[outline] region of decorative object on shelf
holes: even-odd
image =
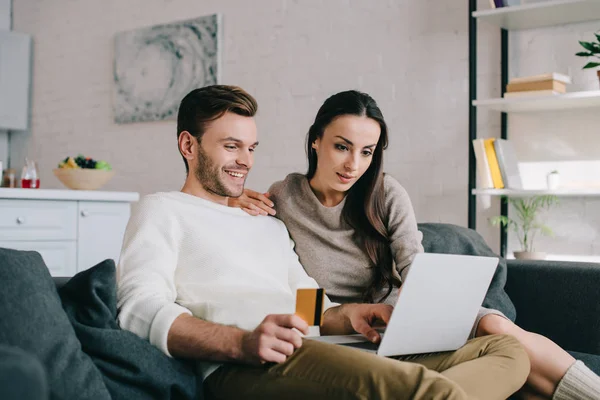
[[[505,98],[525,96],[538,96],[562,94],[566,93],[566,85],[571,83],[571,79],[570,76],[558,73],[547,73],[539,75],[515,78],[511,79],[507,85],[504,95]]]
[[[6,188],[16,188],[16,170],[12,168],[7,168],[4,172],[1,187]]]
[[[87,169],[58,168],[53,170],[54,175],[68,188],[76,190],[97,190],[107,183],[114,175],[115,171],[111,170]]]
[[[574,55],[584,57],[591,57],[600,58],[599,53],[600,55],[600,34],[595,33],[596,41],[592,42],[579,41],[579,44],[587,51],[583,52],[579,52]],[[591,61],[584,65],[582,69],[596,68],[596,67],[600,66],[599,62]],[[597,70],[597,75],[600,81],[600,70]]]
[[[560,184],[560,175],[558,171],[554,170],[547,174],[547,184],[548,190],[555,190],[559,188]]]
[[[114,117],[116,123],[127,123],[162,120],[175,118],[179,104],[184,95],[196,88],[218,83],[220,74],[221,20],[220,15],[214,14],[185,21],[181,21],[118,33],[115,38],[114,65]]]
[[[537,233],[549,236],[553,235],[552,229],[538,221],[539,213],[545,209],[549,209],[554,205],[558,203],[558,197],[551,195],[541,195],[543,196],[521,197],[517,197],[513,198],[504,196],[502,200],[510,203],[513,207],[516,213],[516,220],[507,216],[497,216],[489,219],[490,223],[495,226],[500,225],[513,230],[516,234],[521,247],[521,251],[514,251],[514,257],[520,259],[545,259],[546,254],[542,252],[536,252],[534,246],[534,240]]]
[[[28,189],[39,189],[40,185],[40,181],[38,172],[37,167],[35,162],[26,158],[24,167],[22,168],[21,179],[21,188]]]
[[[94,190],[98,189],[107,183],[112,177],[114,173],[110,164],[105,161],[99,160],[95,160],[90,157],[85,157],[81,154],[76,157],[67,157],[58,164],[58,168],[53,170],[55,176],[66,186],[71,189],[80,190]]]

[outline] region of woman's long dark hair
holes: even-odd
[[[344,115],[365,116],[379,122],[381,132],[377,145],[374,150],[370,166],[359,180],[351,187],[346,196],[346,202],[342,211],[342,219],[355,230],[354,239],[369,257],[374,272],[372,281],[363,294],[364,301],[369,302],[384,301],[390,294],[394,287],[400,287],[400,280],[393,274],[393,259],[390,247],[389,236],[384,222],[385,200],[383,181],[383,150],[388,146],[388,130],[381,111],[373,98],[366,94],[352,90],[338,93],[328,98],[320,108],[313,124],[310,128],[307,137],[307,149],[308,165],[307,180],[313,179],[317,168],[317,153],[311,146],[317,139],[322,137],[325,129],[335,118]],[[375,295],[387,286],[387,293],[380,299],[375,299]]]

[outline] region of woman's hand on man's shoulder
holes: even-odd
[[[227,205],[230,207],[235,207],[240,208],[249,214],[254,216],[263,215],[275,215],[274,203],[270,199],[270,193],[260,193],[249,189],[245,189],[242,195],[237,198],[229,197]]]

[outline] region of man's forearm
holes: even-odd
[[[345,315],[344,311],[347,305],[342,305],[335,307],[330,308],[323,314],[323,322],[320,329],[322,335],[341,335],[355,333],[355,332],[347,316]]]
[[[242,344],[245,331],[236,327],[225,326],[205,321],[187,314],[183,314],[175,319],[169,331],[167,341],[167,346],[170,353],[175,357],[188,358],[225,362],[230,361],[243,361],[243,353]]]

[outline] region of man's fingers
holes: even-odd
[[[293,344],[283,340],[276,339],[271,346],[271,349],[287,357],[292,355],[295,349],[295,347]]]
[[[287,360],[287,356],[275,350],[270,348],[265,350],[263,356],[261,356],[261,360],[267,362],[283,363]]]
[[[302,345],[302,339],[300,335],[296,331],[286,328],[278,328],[275,334],[276,338],[289,343],[293,345],[294,348],[300,348]]]
[[[309,327],[307,323],[301,318],[297,315],[293,314],[294,315],[288,314],[281,314],[277,315],[271,315],[267,317],[272,320],[275,324],[281,327],[292,329],[293,328],[297,329],[305,335],[309,333]]]

